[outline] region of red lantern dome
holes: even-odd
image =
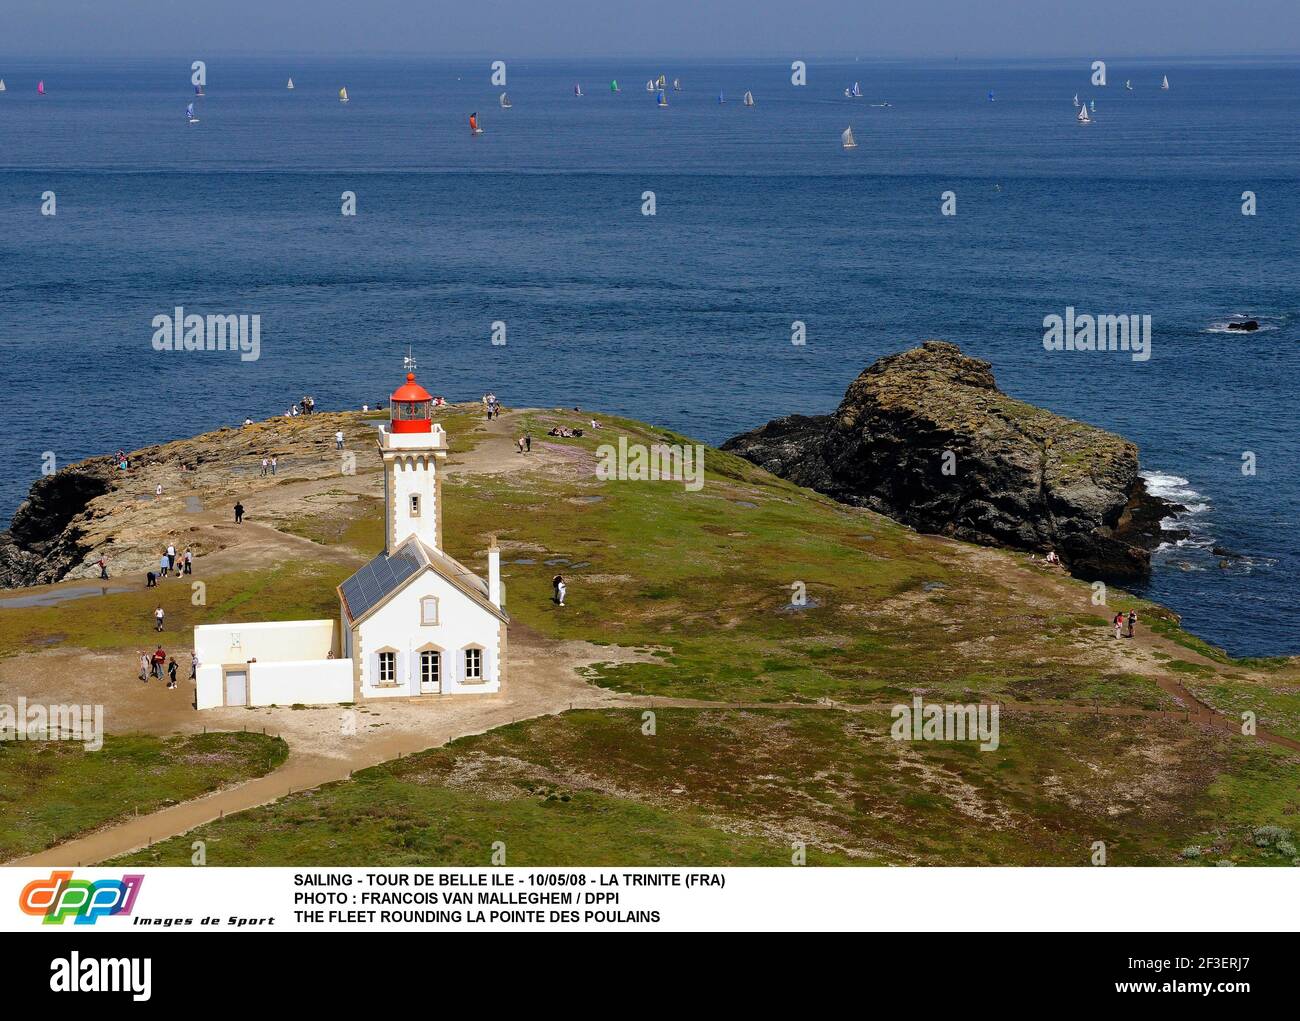
[[[391,431],[395,433],[418,433],[431,431],[431,414],[432,398],[427,391],[416,383],[414,373],[408,373],[404,384],[394,391],[390,399],[390,417]]]

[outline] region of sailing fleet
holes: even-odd
[[[681,79],[674,76],[670,86],[666,75],[662,73],[647,80],[645,86],[647,92],[653,96],[658,107],[665,109],[668,105],[667,89],[679,93],[683,91]],[[1071,102],[1077,111],[1075,119],[1078,124],[1090,124],[1094,122],[1096,111],[1096,100],[1082,102],[1076,92]],[[841,147],[847,150],[858,148],[851,126],[847,126],[841,135]],[[855,100],[863,98],[860,81],[856,81],[843,89],[843,97]],[[477,112],[469,116],[469,127],[472,135],[480,135],[484,132],[478,121]],[[200,123],[192,100],[185,110],[187,124]],[[752,109],[756,104],[753,92],[748,89],[743,93],[742,106]],[[513,105],[507,93],[502,91],[499,96],[500,109],[511,109]],[[344,105],[350,101],[347,86],[338,88],[338,101]],[[195,83],[194,98],[202,98],[206,95],[203,83]],[[612,79],[609,86],[611,95],[623,92],[617,79]],[[1170,91],[1170,83],[1167,75],[1162,75],[1159,87],[1160,91]],[[47,95],[44,79],[38,81],[36,91],[39,96]],[[573,96],[584,97],[580,82],[573,85]],[[716,99],[719,105],[726,105],[725,90],[720,90]],[[1132,80],[1127,78],[1123,83],[1123,89],[1130,92],[1134,91]],[[294,79],[289,75],[285,87],[289,92],[295,89]],[[887,102],[869,104],[879,109],[892,106]],[[8,91],[5,81],[0,77],[0,94]],[[989,102],[994,101],[994,91],[989,89],[987,96]]]

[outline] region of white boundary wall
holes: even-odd
[[[299,704],[312,705],[345,703],[354,701],[353,682],[353,662],[349,658],[290,662],[258,663],[250,665],[249,682],[249,704],[257,706],[277,705],[284,706]]]

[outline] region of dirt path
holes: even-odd
[[[352,772],[522,720],[577,709],[606,709],[610,708],[834,711],[854,713],[889,712],[896,703],[784,702],[777,703],[713,701],[634,695],[597,688],[580,679],[577,669],[586,654],[610,661],[609,648],[570,643],[523,644],[524,655],[511,664],[532,668],[529,684],[521,694],[443,705],[435,718],[427,716],[427,707],[415,709],[422,725],[416,730],[398,728],[378,740],[333,745],[341,754],[324,754],[322,750],[294,751],[280,768],[266,776],[144,816],[140,816],[7,864],[19,866],[77,866],[99,862],[187,832],[226,815],[267,804],[294,792],[349,778]],[[1004,711],[1081,716],[1139,717],[1177,721],[1240,736],[1240,723],[1203,704],[1175,680],[1164,678],[1160,687],[1189,708],[1185,711],[1068,704],[1000,702]],[[1300,741],[1259,729],[1254,736],[1259,741],[1300,753]],[[418,702],[395,708],[408,710]]]

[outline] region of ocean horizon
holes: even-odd
[[[1110,59],[1106,87],[1091,86],[1087,60],[809,62],[807,86],[791,86],[789,60],[507,60],[506,86],[491,85],[489,60],[325,57],[207,59],[206,96],[194,99],[188,58],[41,60],[28,56],[0,59],[0,350],[10,394],[1,411],[0,507],[7,522],[52,450],[60,464],[278,414],[307,393],[326,411],[383,401],[409,347],[428,390],[461,401],[493,389],[508,406],[575,406],[637,417],[714,444],[783,414],[831,412],[854,377],[878,357],[940,337],[989,362],[1007,394],[1132,439],[1151,490],[1189,507],[1176,523],[1192,535],[1159,550],[1145,595],[1178,611],[1188,629],[1237,655],[1300,654],[1297,413],[1293,401],[1300,292],[1292,248],[1300,213],[1299,61],[1289,60]],[[261,356],[155,352],[153,319],[178,307],[198,313],[260,315]],[[1071,308],[1087,314],[1151,316],[1151,356],[1045,349],[1044,318]],[[661,110],[644,86],[658,72],[684,80]],[[1093,124],[1076,124],[1073,94],[1097,107]],[[1255,334],[1230,333],[1228,323],[1251,317],[1262,325]],[[356,193],[356,217],[339,215],[343,192]],[[806,323],[807,344],[790,343],[794,321]],[[485,134],[471,138],[465,122],[475,111]],[[58,215],[41,215],[45,193],[55,194]],[[495,322],[506,323],[506,344],[491,343]],[[1243,215],[1244,192],[1256,195],[1256,215]],[[839,146],[848,125],[859,148]],[[842,95],[857,80],[863,99]]]

